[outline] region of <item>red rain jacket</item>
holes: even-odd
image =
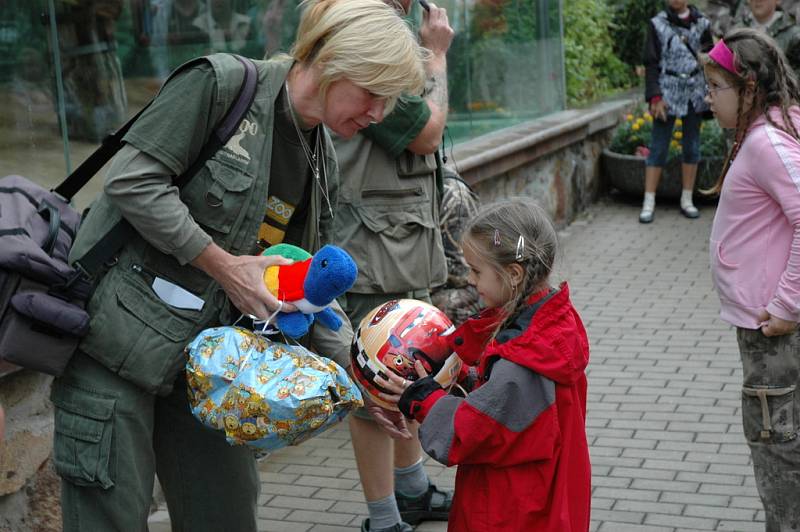
[[[448,466],[458,465],[454,500],[448,527],[449,532],[505,531],[514,532],[586,532],[590,524],[591,472],[585,425],[587,383],[585,372],[589,355],[588,339],[580,318],[570,301],[568,286],[564,283],[558,291],[542,292],[532,296],[527,309],[483,349],[497,319],[497,313],[491,311],[468,321],[451,334],[451,344],[466,363],[477,366],[477,386],[464,398],[448,395],[443,391],[434,392],[414,409],[414,417],[421,422],[420,437],[424,448],[434,459]]]

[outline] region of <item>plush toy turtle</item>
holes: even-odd
[[[298,338],[306,334],[315,317],[323,325],[335,331],[341,327],[341,320],[329,306],[335,298],[345,293],[355,282],[357,275],[357,266],[348,253],[341,248],[331,245],[326,245],[313,256],[303,249],[293,245],[281,243],[271,247],[264,251],[261,255],[277,255],[296,261],[289,265],[279,265],[266,268],[263,278],[268,291],[281,301],[296,305],[298,312],[281,312],[277,315],[275,324],[277,328],[289,337]]]

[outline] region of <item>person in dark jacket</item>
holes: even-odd
[[[649,155],[646,162],[644,202],[639,218],[640,223],[653,222],[655,205],[655,195],[673,138],[673,128],[678,118],[682,120],[682,189],[680,208],[683,215],[689,218],[698,218],[699,212],[693,203],[692,197],[700,154],[699,132],[702,113],[709,109],[704,100],[706,94],[705,81],[702,70],[698,62],[697,54],[709,48],[712,43],[709,20],[694,6],[688,5],[687,0],[667,0],[667,7],[650,20],[644,53],[645,75],[645,97],[654,120]]]
[[[589,345],[584,326],[570,299],[567,283],[553,289],[548,282],[558,245],[555,231],[544,210],[523,200],[511,200],[487,207],[467,226],[462,244],[471,271],[470,279],[487,308],[482,315],[471,318],[444,339],[470,369],[475,384],[465,398],[447,394],[417,361],[418,380],[410,382],[389,371],[388,380],[379,377],[375,382],[394,393],[380,395],[384,400],[396,402],[403,415],[421,422],[420,440],[427,454],[447,466],[458,465],[453,503],[448,524],[449,532],[492,531],[586,532],[590,524],[591,471],[585,427]]]

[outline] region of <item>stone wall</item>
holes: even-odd
[[[59,483],[49,459],[52,449],[53,427],[53,409],[48,397],[52,377],[38,373],[24,370],[4,376],[0,381],[0,404],[4,406],[6,428],[4,441],[0,443],[0,531],[26,532],[30,531],[43,532],[60,530]]]
[[[632,96],[601,103],[585,109],[568,110],[481,137],[456,146],[448,164],[470,183],[484,203],[511,196],[528,196],[545,208],[559,227],[567,225],[607,188],[600,174],[600,154],[610,141],[614,128],[626,111],[637,102]]]

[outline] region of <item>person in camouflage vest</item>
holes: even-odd
[[[764,32],[774,39],[786,56],[790,65],[796,74],[800,74],[800,29],[794,17],[781,9],[779,0],[748,0],[749,9],[744,11],[736,18],[734,27],[749,27]]]
[[[444,179],[444,190],[440,210],[440,223],[448,273],[446,284],[436,288],[431,295],[432,303],[441,310],[458,326],[470,316],[477,313],[480,309],[478,294],[474,286],[468,284],[470,269],[464,258],[459,243],[463,229],[470,218],[477,214],[479,199],[469,186],[457,173],[446,167],[443,169]]]

